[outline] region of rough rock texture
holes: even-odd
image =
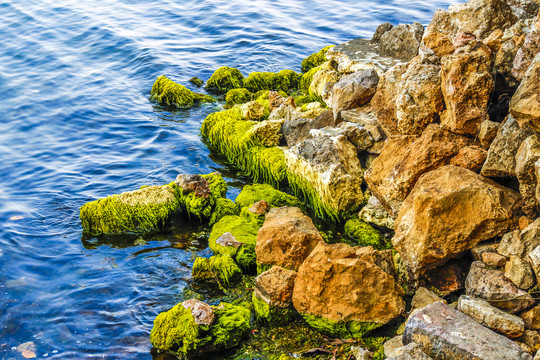
[[[515,313],[526,309],[534,304],[534,300],[530,294],[518,288],[509,280],[505,277],[503,271],[489,269],[486,265],[477,261],[472,264],[466,283],[466,295],[481,298],[489,301],[492,305],[510,312]]]
[[[528,254],[538,246],[540,246],[540,219],[537,219],[528,226],[523,231],[516,230],[508,233],[503,236],[497,251],[500,254],[508,258],[512,256],[516,256],[524,259]]]
[[[430,285],[430,288],[437,292],[441,296],[446,296],[460,290],[465,289],[465,282],[467,275],[467,271],[470,266],[470,262],[465,257],[458,259],[451,259],[445,264],[437,268],[429,270],[425,273],[424,279],[426,283]]]
[[[455,49],[452,43],[452,39],[447,35],[443,34],[439,32],[433,32],[424,36],[422,42],[425,47],[429,49],[439,58],[452,53],[456,50]]]
[[[524,76],[522,81],[516,92],[512,98],[510,104],[510,112],[519,124],[521,127],[528,126],[537,132],[540,132],[540,86],[537,85],[540,78],[540,52],[534,59]]]
[[[479,53],[462,53],[445,56],[442,60],[441,76],[442,86],[442,91],[447,109],[443,114],[441,118],[441,123],[447,126],[453,131],[457,133],[474,135],[478,133],[480,129],[480,124],[487,119],[487,109],[491,93],[494,86],[494,82],[490,72],[490,67],[491,63],[487,57]]]
[[[504,123],[500,128],[488,151],[488,155],[486,161],[482,167],[481,174],[488,177],[510,177],[515,175],[515,156],[523,140],[532,135],[532,131],[525,127],[521,128],[512,116],[508,116]]]
[[[384,354],[387,358],[399,355],[400,351],[400,348],[404,347],[403,342],[403,337],[401,336],[396,336],[386,341],[383,345],[384,350]]]
[[[540,279],[540,246],[538,246],[528,254],[527,259],[531,266],[535,274],[537,279]]]
[[[529,329],[539,330],[540,328],[540,305],[537,305],[531,309],[521,313],[519,316],[524,320],[525,326]]]
[[[383,227],[394,229],[394,220],[375,196],[371,196],[369,199],[367,204],[362,209],[359,214],[360,220]]]
[[[199,300],[195,299],[190,299],[182,302],[182,306],[186,309],[190,310],[196,324],[201,325],[205,325],[209,326],[214,322],[215,314],[211,306]]]
[[[292,304],[292,295],[295,281],[297,274],[295,271],[289,270],[279,266],[273,266],[273,267],[255,278],[255,285],[254,289],[255,295],[260,299],[262,299],[271,306],[275,306],[283,308]]]
[[[515,173],[519,181],[519,189],[524,201],[523,210],[524,214],[533,218],[535,218],[538,211],[538,201],[536,197],[536,189],[538,182],[536,175],[536,169],[535,164],[540,158],[540,142],[536,134],[524,140],[518,150],[515,158],[516,164]]]
[[[526,330],[524,334],[520,340],[521,341],[530,348],[530,350],[534,353],[540,350],[540,334],[538,331],[530,330]]]
[[[403,291],[395,282],[393,277],[381,269],[376,263],[377,252],[370,248],[352,247],[343,243],[331,245],[320,242],[299,269],[293,294],[293,304],[296,310],[313,326],[320,330],[342,336],[347,335],[355,337],[389,322],[399,316],[404,310]],[[314,317],[318,319],[322,318],[326,326],[321,326],[319,321],[309,320]]]
[[[505,29],[509,27],[517,21],[517,19],[508,5],[504,0],[471,0],[464,4],[451,5],[448,11],[453,21],[457,27],[466,33],[474,34],[477,38],[482,39],[486,37],[493,31],[497,29]]]
[[[312,81],[309,87],[309,94],[317,96],[322,99],[322,95],[326,85],[329,83],[337,83],[340,79],[340,73],[332,70],[318,70],[313,76]]]
[[[435,302],[440,301],[444,302],[446,305],[446,300],[442,300],[439,296],[424,287],[420,287],[416,292],[412,299],[411,305],[411,309],[420,309]]]
[[[491,267],[496,267],[496,268],[505,266],[506,262],[507,261],[505,257],[496,253],[492,252],[484,252],[481,256],[481,260],[487,265]]]
[[[436,302],[412,314],[407,321],[403,337],[406,344],[413,342],[419,343],[425,353],[437,359],[498,360],[528,360],[532,359],[531,355],[524,352],[517,344],[503,336],[496,333],[481,325],[466,315],[440,302]]]
[[[459,30],[453,22],[448,11],[439,9],[434,12],[434,14],[431,21],[426,28],[423,37],[424,39],[428,36],[434,33],[440,33],[448,37],[453,40]]]
[[[514,77],[519,81],[523,79],[527,70],[531,64],[536,55],[540,52],[540,21],[537,20],[536,24],[533,30],[527,35],[523,44],[517,52],[515,57],[513,61],[513,66],[511,72]]]
[[[319,242],[323,241],[321,236],[313,224],[312,220],[301,212],[301,210],[295,207],[282,207],[271,209],[267,214],[263,225],[259,230],[257,236],[257,240],[255,249],[258,263],[266,265],[277,265],[292,270],[297,270],[305,259],[311,252]]]
[[[515,215],[520,205],[520,195],[466,169],[449,165],[430,172],[421,177],[403,204],[396,220],[395,235],[391,242],[400,254],[413,275],[420,275],[426,270],[434,268],[472,248],[480,242],[504,233],[517,224],[518,219]]]
[[[332,108],[335,120],[338,118],[340,111],[350,109],[364,104],[370,100],[375,93],[379,79],[377,72],[373,69],[368,69],[343,76],[333,87],[332,90],[332,101],[330,105]]]
[[[388,56],[407,61],[410,60],[418,54],[418,50],[424,31],[424,27],[419,23],[417,22],[412,24],[400,24],[383,33],[378,42],[380,45],[380,54],[383,56]]]
[[[319,137],[324,136],[331,137],[341,135],[345,136],[349,142],[353,145],[360,151],[369,149],[373,143],[373,139],[370,134],[365,128],[358,124],[344,121],[339,123],[337,127],[326,127],[322,129],[314,129],[310,131],[310,137]]]
[[[449,163],[452,157],[456,155],[461,149],[469,144],[470,140],[460,135],[453,133],[437,124],[430,124],[420,137],[406,136],[388,139],[380,156],[376,158],[365,174],[365,179],[369,187],[393,217],[397,216],[400,206],[412,189],[419,177],[427,172]]]
[[[512,315],[490,305],[487,301],[467,296],[460,296],[458,303],[458,310],[469,316],[481,324],[497,332],[514,339],[519,337],[525,332],[524,322],[521,318],[515,315]]]
[[[487,241],[479,244],[471,249],[471,254],[474,260],[481,261],[484,253],[496,253],[497,251],[498,246],[498,242]]]
[[[257,139],[263,146],[268,147],[279,146],[283,138],[282,127],[284,120],[266,120],[258,123],[253,127],[251,131]]]
[[[384,131],[383,131],[371,106],[365,106],[365,107],[354,109],[349,110],[345,110],[340,113],[340,117],[343,121],[355,123],[360,125],[368,131],[375,142],[382,142],[386,137]]]
[[[265,107],[259,102],[255,101],[251,101],[244,104],[240,105],[240,109],[242,112],[242,117],[247,120],[257,120],[261,119],[264,115],[265,111]]]
[[[509,260],[505,263],[505,277],[514,283],[517,287],[521,289],[526,290],[530,289],[534,284],[534,276],[533,271],[527,261],[517,256],[511,256]]]
[[[481,145],[484,149],[488,149],[495,138],[500,127],[500,123],[498,123],[488,120],[484,120],[480,126],[480,130],[478,135],[478,139]]]
[[[434,359],[429,356],[422,350],[421,346],[415,343],[411,343],[407,345],[400,348],[396,350],[396,354],[392,356],[387,358],[387,360],[429,360]]]
[[[315,129],[320,129],[329,126],[335,127],[336,123],[331,111],[329,110],[322,113],[314,119],[306,118],[296,118],[284,121],[282,125],[282,130],[288,147],[291,147],[299,143],[309,137],[310,130]]]
[[[458,153],[450,162],[451,165],[459,166],[470,170],[478,173],[481,169],[483,164],[487,157],[487,151],[477,146],[468,146],[461,149]]]

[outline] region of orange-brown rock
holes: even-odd
[[[256,244],[256,254],[258,263],[266,265],[277,265],[292,270],[298,270],[304,259],[308,256],[318,243],[324,241],[310,218],[303,214],[299,208],[293,207],[272,208],[266,215],[264,223],[258,232]]]
[[[517,80],[521,81],[530,65],[535,57],[540,51],[540,14],[539,16],[539,20],[537,20],[535,25],[531,32],[527,35],[522,46],[519,48],[513,61],[511,73]]]
[[[374,262],[371,254],[374,250],[370,248],[366,250],[341,243],[331,245],[320,242],[299,269],[293,293],[293,305],[299,313],[312,315],[336,322],[346,322],[353,321],[365,323],[385,324],[399,316],[404,310],[403,291],[390,275],[384,271]]]
[[[495,183],[469,170],[459,167],[449,165],[427,173],[420,178],[402,206],[395,224],[395,235],[391,242],[400,254],[412,278],[422,275],[425,271],[442,265],[475,246],[480,242],[503,234],[517,225],[518,219],[517,213],[521,205],[521,199],[518,193]]]
[[[365,173],[365,179],[371,191],[381,202],[393,217],[397,216],[400,207],[420,176],[425,173],[447,164],[459,151],[471,142],[468,138],[454,133],[436,124],[430,124],[420,137],[412,136],[404,136],[388,139],[381,154],[374,160],[371,166]]]
[[[540,86],[538,85],[540,77],[540,52],[534,59],[524,76],[523,80],[511,100],[510,105],[510,112],[522,128],[525,124],[537,132],[540,132]]]
[[[470,170],[478,173],[481,169],[483,164],[487,157],[487,151],[477,146],[468,146],[461,149],[458,153],[450,162],[451,165],[459,166]]]
[[[436,289],[438,294],[442,296],[446,296],[459,290],[464,289],[468,270],[470,266],[470,262],[465,257],[460,259],[454,259],[449,261],[449,262],[438,268],[426,271],[425,279],[432,289]]]
[[[485,39],[483,41],[494,53],[498,52],[502,45],[502,40],[504,33],[501,29],[497,29],[494,31]]]
[[[264,301],[271,306],[275,306],[283,308],[289,306],[291,303],[294,284],[297,274],[295,271],[285,269],[279,266],[273,266],[272,268],[264,272],[255,278],[255,284],[254,288],[255,296]]]
[[[438,32],[434,32],[424,36],[423,41],[424,45],[433,51],[438,57],[442,57],[449,54],[453,53],[455,49],[452,43],[452,39],[448,36],[444,34]]]

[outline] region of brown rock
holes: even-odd
[[[524,23],[520,21],[511,28],[506,31],[502,39],[502,43],[496,54],[494,66],[497,71],[502,74],[509,86],[519,86],[519,81],[512,75],[512,71],[514,60],[518,52],[525,40],[525,36],[523,32]]]
[[[424,32],[424,27],[418,22],[411,24],[400,24],[391,28],[380,36],[379,47],[380,45],[380,55],[387,56],[407,61],[410,60],[418,54],[418,48]]]
[[[487,157],[487,151],[477,146],[468,146],[461,149],[458,153],[450,162],[451,165],[459,166],[470,170],[478,173],[481,169],[483,164]]]
[[[516,165],[515,172],[519,182],[519,189],[524,202],[523,209],[525,215],[535,218],[538,212],[538,201],[536,197],[536,188],[539,180],[536,177],[536,169],[535,164],[538,159],[540,159],[540,143],[536,134],[524,140],[518,150],[515,159]]]
[[[488,119],[487,110],[491,93],[494,86],[494,82],[490,70],[491,61],[485,56],[478,53],[463,53],[461,54],[454,54],[446,56],[441,60],[442,66],[441,70],[442,90],[447,109],[441,117],[441,123],[447,126],[453,131],[457,133],[474,135],[478,133],[480,129],[480,125],[483,121]]]
[[[400,253],[413,276],[422,274],[427,270],[437,267],[477,245],[480,242],[504,233],[518,222],[515,214],[520,205],[520,197],[516,193],[466,169],[449,165],[430,172],[421,177],[403,204],[396,220],[395,235],[392,242],[396,250]]]
[[[256,248],[257,261],[261,264],[270,265],[276,265],[293,270],[298,270],[303,261],[311,252],[319,242],[323,241],[321,236],[313,224],[312,220],[302,213],[300,209],[293,207],[272,208],[267,214],[263,226],[259,229],[257,237]]]
[[[374,43],[379,43],[382,35],[393,28],[393,25],[390,23],[382,23],[384,24],[379,25],[376,30],[372,37],[371,42]]]
[[[446,300],[441,299],[441,298],[431,291],[421,286],[416,292],[412,299],[411,306],[412,310],[416,309],[420,309],[435,302],[440,301],[444,302],[446,305]]]
[[[527,256],[527,260],[531,266],[535,274],[537,279],[540,279],[540,246],[538,246],[530,252]]]
[[[354,247],[341,243],[331,245],[320,242],[299,269],[293,294],[293,305],[300,314],[308,314],[339,322],[347,322],[352,321],[385,324],[399,316],[404,310],[403,291],[395,282],[393,277],[385,272],[371,260],[369,254],[366,255],[360,247]]]
[[[269,91],[269,108],[271,113],[273,110],[278,108],[284,103],[285,99],[276,91]]]
[[[442,296],[446,296],[459,290],[464,289],[468,270],[470,266],[470,262],[465,257],[460,259],[452,259],[440,267],[426,271],[424,277],[427,283]]]
[[[496,253],[490,252],[486,252],[482,254],[482,261],[487,265],[491,267],[495,267],[496,268],[505,266],[506,262],[506,258],[503,256]]]
[[[282,125],[282,130],[288,147],[291,147],[308,138],[310,130],[323,128],[327,126],[335,126],[336,124],[333,117],[332,111],[326,110],[314,119],[306,118],[296,118],[284,121]]]
[[[522,230],[523,230],[529,226],[533,221],[531,219],[524,216],[521,216],[519,220],[519,229]]]
[[[526,290],[530,289],[534,284],[534,276],[531,267],[527,261],[517,256],[511,256],[509,260],[505,265],[505,277],[514,283],[517,287],[521,289]]]
[[[423,37],[425,38],[433,33],[440,33],[447,36],[451,39],[455,37],[459,29],[457,27],[453,22],[448,11],[439,9],[434,12],[432,20],[426,28]]]
[[[397,216],[400,207],[420,176],[427,172],[449,163],[452,157],[456,155],[460,149],[470,144],[470,140],[460,135],[453,133],[437,124],[430,124],[420,137],[405,136],[388,139],[380,156],[376,158],[365,174],[365,179],[371,191],[381,202],[393,217]]]
[[[456,35],[452,42],[452,43],[455,48],[459,48],[460,47],[465,46],[471,42],[472,41],[476,39],[476,36],[472,34],[467,34],[463,31],[459,30]]]
[[[524,343],[531,349],[532,353],[536,353],[540,348],[540,334],[538,331],[530,330],[526,330],[524,334],[521,338],[520,340]]]
[[[485,39],[482,41],[494,52],[492,53],[497,53],[501,47],[502,45],[502,40],[504,33],[501,29],[497,29],[494,31]]]
[[[540,246],[540,219],[537,219],[528,226],[528,227],[521,231],[517,230],[507,233],[502,238],[500,244],[497,250],[498,253],[508,258],[512,256],[516,256],[524,259],[528,254],[538,246]]]
[[[257,215],[263,215],[267,213],[270,209],[270,206],[264,199],[252,205],[249,209],[249,211]]]
[[[372,108],[376,115],[377,119],[387,136],[398,135],[400,134],[397,129],[395,96],[399,91],[399,87],[401,83],[402,74],[407,70],[407,64],[400,64],[394,66],[387,71],[380,77],[377,90],[371,101]]]
[[[425,46],[433,51],[436,56],[441,57],[453,53],[455,49],[452,43],[452,39],[448,36],[444,34],[437,32],[433,32],[435,33],[430,33],[423,37],[423,42]]]
[[[360,108],[353,109],[349,110],[345,110],[340,113],[340,117],[343,121],[352,122],[360,125],[368,131],[375,142],[379,142],[385,139],[385,134],[381,127],[373,110],[371,106],[367,105]]]
[[[309,87],[309,93],[321,97],[325,88],[328,83],[335,83],[339,81],[341,75],[337,71],[329,70],[318,70],[313,76],[312,81]]]
[[[510,104],[510,112],[519,124],[521,127],[528,126],[537,132],[540,132],[540,86],[537,85],[540,78],[540,53],[534,59],[524,76],[522,81],[516,92],[512,98]]]
[[[539,330],[540,328],[540,305],[538,305],[522,313],[519,316],[523,319],[525,324],[527,328],[535,330]]]
[[[180,187],[185,194],[190,192],[194,192],[196,196],[202,197],[206,198],[211,195],[211,192],[208,181],[200,175],[195,175],[179,174],[175,180],[176,186]]]
[[[183,302],[182,305],[184,308],[190,310],[194,318],[195,323],[199,325],[204,325],[208,326],[212,324],[215,318],[215,314],[211,306],[199,300],[195,299],[190,299]]]
[[[537,21],[535,27],[526,37],[523,44],[517,52],[512,64],[513,66],[511,72],[514,77],[519,81],[523,79],[527,70],[531,64],[536,55],[540,52],[540,21]]]
[[[339,118],[339,113],[343,110],[350,109],[364,104],[370,100],[376,92],[379,76],[374,68],[353,73],[342,77],[332,88],[332,102],[328,105],[331,105],[335,119]]]
[[[290,306],[292,303],[292,295],[295,281],[297,274],[295,271],[285,269],[279,266],[273,266],[272,268],[256,277],[255,280],[254,292],[256,297],[263,300],[269,305],[284,308]]]
[[[488,120],[486,120],[481,123],[480,127],[480,131],[478,135],[478,139],[480,143],[484,149],[488,149],[495,138],[499,129],[502,124]]]

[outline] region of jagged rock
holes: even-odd
[[[403,341],[403,337],[401,336],[396,336],[386,341],[383,345],[384,350],[384,354],[387,358],[399,355],[401,348],[404,346]]]
[[[426,172],[436,169],[441,166],[448,164],[452,158],[464,147],[470,144],[470,140],[463,136],[453,133],[437,124],[430,124],[420,137],[410,136],[404,136],[388,139],[381,154],[374,160],[371,166],[365,173],[365,179],[371,191],[381,202],[393,217],[397,216],[400,206],[412,189],[419,177]]]
[[[362,348],[358,346],[351,346],[351,353],[354,357],[357,360],[372,360],[373,358],[372,354],[369,350]]]
[[[370,134],[374,142],[382,142],[385,138],[385,134],[377,120],[377,118],[371,107],[372,106],[363,106],[365,107],[349,110],[345,110],[340,113],[340,117],[343,121],[355,123],[360,125],[366,129]]]
[[[337,127],[326,127],[322,129],[314,129],[310,131],[310,136],[313,137],[327,136],[329,137],[341,135],[345,136],[349,142],[353,145],[359,150],[366,150],[370,148],[373,143],[373,139],[367,130],[359,124],[344,121],[339,123]]]
[[[474,260],[481,261],[484,253],[489,252],[493,253],[496,252],[499,244],[496,242],[482,242],[476,246],[471,249],[471,256],[472,254]]]
[[[472,34],[468,34],[464,32],[461,30],[459,30],[456,35],[456,36],[453,40],[453,45],[455,48],[459,48],[467,45],[472,41],[476,39],[476,36]]]
[[[285,159],[289,173],[289,182],[295,193],[303,193],[308,199],[318,215],[337,219],[340,215],[357,211],[365,202],[361,187],[363,176],[363,170],[357,155],[357,149],[342,135],[328,137],[317,137],[305,140],[285,151]]]
[[[383,227],[390,229],[394,229],[394,220],[375,196],[371,196],[369,199],[367,204],[362,209],[359,214],[360,220]]]
[[[527,258],[535,274],[537,279],[540,279],[540,246],[538,246],[528,253]]]
[[[504,35],[504,33],[501,29],[497,29],[491,33],[487,38],[483,39],[484,44],[489,47],[492,52],[496,54],[498,52],[502,45],[502,39]]]
[[[318,70],[313,76],[312,81],[309,87],[309,94],[317,96],[321,98],[326,85],[326,84],[331,83],[337,83],[340,79],[341,76],[340,73],[332,70]]]
[[[321,331],[345,338],[357,338],[372,330],[381,326],[400,316],[404,309],[403,291],[395,282],[393,277],[381,269],[375,262],[376,252],[373,248],[352,247],[343,243],[330,245],[320,242],[301,266],[298,272],[293,293],[293,303],[295,308],[311,326]]]
[[[299,116],[295,111],[292,106],[284,104],[282,104],[282,105],[275,109],[270,113],[269,118],[270,121],[275,120],[273,121],[283,120],[287,121],[297,117]]]
[[[452,41],[450,37],[444,34],[437,32],[433,32],[423,37],[422,42],[419,49],[419,53],[421,56],[423,62],[430,62],[436,64],[440,64],[440,58],[447,55],[452,54],[455,50]]]
[[[196,196],[205,198],[210,197],[211,193],[208,180],[206,180],[202,175],[197,175],[179,174],[175,180],[175,184],[186,194],[190,192],[194,192]]]
[[[503,256],[493,252],[484,252],[481,257],[482,262],[483,262],[488,266],[497,268],[505,266],[506,262],[506,258]]]
[[[255,278],[255,282],[253,298],[254,307],[257,317],[262,320],[271,323],[282,323],[290,320],[292,314],[291,310],[292,302],[292,295],[297,272],[278,266],[272,266],[272,268],[264,272]]]
[[[379,25],[376,30],[372,37],[371,42],[372,43],[379,43],[382,35],[387,32],[393,28],[393,25],[390,23],[384,23],[380,25]]]
[[[515,176],[515,156],[523,140],[534,133],[526,127],[521,127],[512,116],[508,116],[500,128],[488,151],[488,155],[486,161],[482,167],[481,174],[488,177],[508,177]]]
[[[477,146],[468,146],[461,149],[458,153],[450,162],[451,165],[459,166],[470,170],[478,173],[481,169],[483,164],[487,157],[487,151]]]
[[[480,130],[478,135],[478,139],[481,145],[484,149],[488,149],[495,138],[500,127],[500,123],[498,123],[488,120],[484,120],[480,126]]]
[[[258,232],[255,250],[258,263],[265,265],[276,265],[296,271],[319,242],[324,241],[310,218],[303,214],[299,208],[293,207],[272,208],[267,214],[263,225]]]
[[[530,330],[526,330],[524,334],[520,340],[529,347],[532,353],[536,353],[540,348],[540,334],[538,331]]]
[[[323,112],[314,119],[306,118],[301,117],[284,121],[282,125],[282,130],[288,147],[292,147],[296,145],[309,137],[310,130],[315,129],[320,129],[329,126],[334,127],[336,123],[330,110],[329,110]]]
[[[421,346],[415,343],[411,343],[407,345],[400,348],[396,350],[396,354],[392,356],[387,358],[387,360],[429,360],[434,359],[429,356],[422,350]]]
[[[519,316],[512,315],[490,305],[487,301],[467,296],[460,296],[458,303],[458,310],[469,316],[481,324],[497,332],[514,339],[520,337],[525,331],[523,320]]]
[[[508,233],[503,236],[497,250],[498,253],[508,258],[512,256],[516,256],[524,259],[528,254],[538,246],[540,246],[540,219],[537,219],[522,231],[516,230]]]
[[[510,6],[515,16],[519,19],[524,19],[536,16],[538,14],[540,7],[540,3],[534,0],[507,0],[508,5]]]
[[[492,331],[476,322],[468,316],[440,302],[436,302],[412,314],[408,319],[403,336],[405,345],[414,342],[419,344],[424,352],[436,359],[498,360],[532,360],[531,356],[523,351],[519,346],[509,339]]]
[[[459,54],[454,54],[443,57],[441,61],[442,65],[441,72],[442,92],[447,109],[441,116],[441,123],[447,126],[453,131],[457,133],[475,135],[479,132],[481,123],[487,119],[487,110],[491,93],[494,86],[494,82],[490,70],[491,63],[487,57],[479,53],[461,53]]]
[[[303,117],[307,117],[311,119],[314,119],[323,113],[325,110],[321,103],[317,101],[303,105],[301,109],[300,115]]]
[[[211,306],[199,300],[195,299],[190,299],[183,302],[182,305],[185,309],[190,310],[196,324],[209,326],[213,323],[215,316],[214,312]]]
[[[533,220],[524,216],[521,216],[519,220],[519,229],[522,230],[523,230],[529,226],[533,221]]]
[[[540,52],[534,59],[526,72],[520,85],[511,100],[510,105],[510,112],[522,128],[526,125],[538,132],[540,132],[540,86],[538,86],[538,80],[540,77]]]
[[[530,289],[534,284],[534,277],[533,272],[528,262],[521,258],[516,256],[511,256],[509,260],[505,265],[505,276],[517,286],[521,289],[526,290]]]
[[[537,305],[531,309],[521,313],[519,316],[524,320],[525,326],[529,329],[539,330],[540,328],[540,305]]]
[[[442,299],[434,293],[424,287],[419,287],[412,299],[411,306],[412,310],[416,309],[420,309],[425,307],[435,302],[440,301],[444,302],[446,305],[446,300]]]
[[[233,247],[238,248],[243,244],[242,242],[238,242],[232,233],[228,232],[227,232],[217,238],[216,243],[217,244],[224,247]]]
[[[429,287],[442,296],[446,296],[465,288],[465,282],[467,275],[468,268],[470,267],[470,262],[465,257],[458,259],[451,259],[445,264],[437,268],[426,271],[424,278],[425,282],[431,286]]]
[[[522,45],[517,52],[515,57],[513,61],[511,73],[518,81],[522,81],[524,77],[527,70],[531,64],[536,55],[540,52],[540,21],[537,20],[535,26],[532,30],[526,37]]]
[[[334,118],[337,119],[341,111],[353,108],[364,104],[372,98],[376,91],[379,78],[377,72],[373,69],[368,69],[343,76],[333,87],[332,90],[332,101],[330,104],[333,110]]]
[[[434,33],[440,33],[448,37],[453,40],[459,30],[453,22],[448,11],[439,9],[435,11],[432,20],[425,29],[423,37],[424,39],[428,36]]]
[[[269,91],[269,108],[270,112],[272,112],[276,109],[277,109],[281,106],[282,106],[285,101],[285,99],[276,91]]]
[[[270,206],[265,200],[261,200],[256,203],[253,204],[249,209],[249,211],[257,215],[264,215],[270,210]]]
[[[267,147],[278,146],[283,138],[282,127],[284,120],[282,119],[280,120],[268,120],[262,121],[258,123],[254,126],[251,131],[257,138],[262,145]]]
[[[504,233],[517,224],[518,219],[515,215],[520,205],[520,195],[464,168],[449,165],[427,173],[421,177],[403,204],[396,220],[395,235],[392,241],[395,248],[401,255],[413,276],[422,274],[427,270],[443,265],[450,259],[458,256],[475,246],[480,242]]]
[[[517,177],[519,181],[519,189],[524,201],[523,210],[524,214],[534,218],[538,211],[538,201],[536,198],[536,189],[538,181],[536,177],[536,169],[535,164],[538,159],[540,159],[540,144],[537,135],[532,135],[524,140],[518,150],[515,159],[516,164],[515,171]]]
[[[518,288],[509,280],[505,277],[503,271],[489,269],[486,265],[477,261],[472,263],[466,282],[466,295],[481,298],[486,300],[496,307],[507,310],[511,313],[519,312],[528,308],[534,304],[534,300],[530,294]]]
[[[517,20],[511,9],[504,0],[471,0],[464,4],[451,5],[448,11],[453,21],[457,27],[466,33],[474,34],[477,38],[482,39],[486,37],[493,31],[497,29],[505,29],[514,24]]]
[[[264,116],[265,108],[260,102],[255,101],[251,101],[240,105],[240,109],[242,112],[242,116],[244,119],[251,120],[258,120],[262,118]]]
[[[380,46],[380,55],[392,57],[406,61],[410,60],[418,54],[418,50],[424,31],[424,27],[419,23],[418,22],[411,24],[400,24],[383,33],[378,42]]]

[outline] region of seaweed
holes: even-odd
[[[383,325],[378,323],[372,322],[349,321],[347,322],[331,320],[329,319],[309,314],[301,314],[305,321],[312,327],[317,330],[329,335],[344,339],[359,339],[363,337],[367,334]]]
[[[326,56],[327,51],[335,45],[330,45],[323,48],[318,52],[310,55],[301,62],[301,68],[303,73],[305,73],[311,70],[311,69],[320,65],[327,61]]]
[[[209,281],[218,283],[222,287],[228,287],[237,283],[242,279],[242,271],[231,257],[227,255],[218,255],[207,258],[200,257],[195,260],[192,271],[193,280],[205,282]]]
[[[223,66],[216,70],[207,82],[205,89],[208,91],[216,93],[225,93],[232,89],[241,88],[243,84],[244,77],[241,72],[237,69],[225,66]]]
[[[169,79],[164,75],[157,78],[152,87],[150,99],[155,101],[164,106],[176,107],[177,108],[190,108],[200,103],[213,102],[217,100],[207,94],[201,94],[193,92],[182,85],[175,82]]]
[[[230,108],[235,105],[238,104],[242,104],[251,101],[253,94],[248,91],[247,89],[243,88],[236,88],[228,91],[226,95],[226,103],[225,108]]]
[[[271,207],[280,207],[284,206],[304,208],[304,204],[297,198],[291,195],[285,193],[274,188],[268,184],[253,184],[251,185],[245,185],[235,201],[240,207],[248,207],[261,200],[265,200]]]
[[[345,233],[356,241],[357,244],[361,246],[371,246],[379,250],[383,250],[387,248],[387,245],[381,233],[375,229],[369,224],[365,222],[358,219],[351,219],[346,222],[344,228]]]

